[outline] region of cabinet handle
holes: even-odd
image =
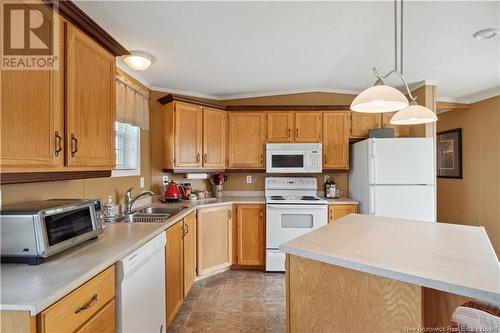
[[[71,134],[71,147],[72,145],[71,156],[74,157],[78,151],[78,140],[74,134]]]
[[[204,155],[204,163],[207,163],[208,157],[206,153]]]
[[[261,154],[260,159],[260,164],[263,165],[263,154]]]
[[[300,137],[299,136],[299,130],[300,129],[296,128],[296,138]]]
[[[260,213],[260,218],[262,221],[263,217],[263,212],[261,208]]]
[[[97,301],[98,294],[94,294],[91,299],[88,303],[82,306],[75,309],[74,313],[77,314],[82,311],[86,310],[93,306]]]
[[[324,156],[324,161],[326,164],[327,157],[326,153]]]
[[[199,162],[200,160],[200,153],[197,153],[196,162]]]
[[[232,218],[232,210],[228,210],[228,219],[231,220]]]
[[[289,128],[288,131],[288,138],[291,139],[291,128]]]
[[[62,137],[60,136],[58,131],[55,131],[55,147],[56,145],[55,152],[55,156],[57,157],[62,150]]]

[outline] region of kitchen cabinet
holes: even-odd
[[[356,204],[332,204],[330,205],[329,206],[329,220],[328,222],[330,223],[345,216],[353,213],[357,213],[357,209],[358,205]]]
[[[349,169],[349,131],[350,127],[349,120],[349,111],[338,111],[333,112],[324,112],[323,117],[323,169]]]
[[[73,167],[99,167],[110,169],[115,167],[115,110],[116,103],[115,92],[115,57],[89,37],[70,24],[65,22],[66,62],[65,94],[66,98],[66,134],[65,138],[66,146],[66,165]]]
[[[202,167],[202,162],[201,158],[202,150],[202,108],[198,106],[185,103],[176,102],[174,107],[175,129],[175,150],[174,165],[177,167]]]
[[[183,259],[184,285],[183,283],[184,297],[187,296],[196,278],[196,243],[197,239],[196,230],[196,213],[194,212],[186,216],[183,220]]]
[[[240,265],[261,266],[265,264],[265,236],[264,205],[258,204],[237,205],[237,238],[238,245],[237,260],[237,264]]]
[[[210,274],[228,268],[232,262],[232,206],[224,207],[200,208],[197,213],[197,272],[199,276]]]
[[[75,332],[80,326],[83,332],[90,332],[89,328],[94,327],[97,322],[103,325],[100,331],[107,332],[114,332],[115,313],[114,308],[115,286],[115,270],[113,265],[43,311],[38,315],[39,333],[62,332]]]
[[[184,260],[184,251],[183,240],[185,227],[182,220],[181,220],[166,230],[167,242],[165,251],[166,264],[166,312],[167,327],[170,325],[181,306],[184,298],[184,286],[183,288],[184,276],[183,268]]]
[[[294,112],[267,112],[267,142],[272,143],[286,143],[293,142],[293,136],[292,131],[294,127]]]
[[[295,142],[308,143],[321,142],[321,134],[322,130],[321,113],[319,112],[306,111],[304,112],[295,112],[295,133],[294,140]]]
[[[106,305],[93,317],[76,332],[79,333],[92,333],[96,332],[105,333],[116,333],[115,316],[115,300],[113,300]]]
[[[224,169],[225,167],[226,134],[226,113],[220,110],[209,108],[203,108],[203,167],[215,169]]]
[[[395,137],[409,137],[410,133],[410,126],[408,125],[392,125],[390,124],[390,120],[396,112],[393,112],[389,113],[382,113],[381,118],[382,116],[382,127],[385,128],[393,128]]]
[[[368,129],[381,128],[381,113],[369,113],[351,112],[351,129],[350,138],[368,138]]]
[[[265,167],[264,160],[264,146],[266,125],[265,114],[261,112],[234,111],[229,113],[228,136],[229,141],[228,148],[228,168],[261,169]]]

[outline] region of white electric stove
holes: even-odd
[[[284,243],[319,227],[327,224],[327,201],[321,198],[317,197],[317,179],[314,177],[266,177],[265,182],[266,210],[266,271],[285,271],[285,254],[278,250],[279,246]]]

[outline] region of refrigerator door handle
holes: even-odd
[[[377,184],[376,179],[376,151],[375,146],[376,148],[376,143],[373,141],[371,141],[370,148],[370,152],[369,173],[370,171],[369,178],[369,184]]]
[[[369,189],[369,215],[375,215],[375,188],[374,186],[370,186]]]

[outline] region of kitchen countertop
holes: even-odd
[[[108,223],[104,232],[97,240],[86,242],[68,250],[51,257],[45,262],[37,266],[31,266],[23,264],[1,264],[0,269],[1,296],[0,310],[23,310],[30,311],[33,316],[37,314],[102,271],[162,232],[196,209],[237,204],[265,204],[265,196],[230,196],[222,198],[192,201],[184,200],[174,204],[185,206],[184,210],[161,223]],[[151,205],[160,207],[167,205],[155,200]],[[345,203],[343,199],[332,203]]]
[[[343,204],[341,205],[350,204],[354,204],[356,205],[360,203],[358,201],[347,198],[337,198],[339,199],[328,198],[324,197],[323,199],[325,199],[328,203],[329,204]]]
[[[500,265],[484,227],[479,227],[451,224],[425,222],[352,214],[286,243],[280,246],[280,250],[293,255],[405,282],[499,304],[500,300]]]

